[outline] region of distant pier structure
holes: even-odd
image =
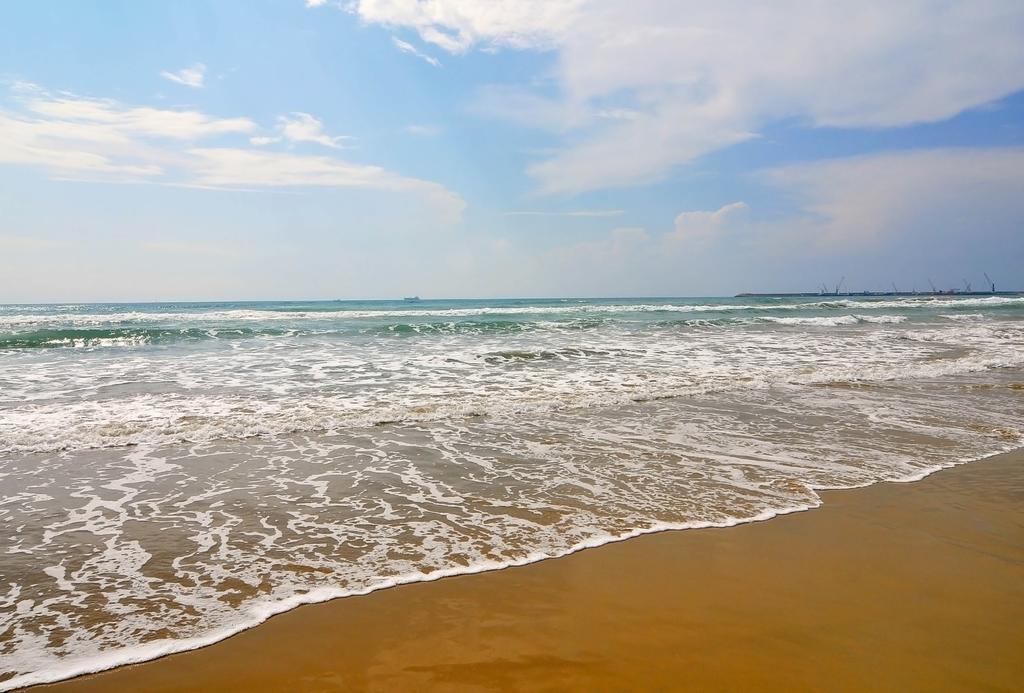
[[[963,280],[964,289],[953,288],[946,290],[938,289],[932,281],[928,279],[931,291],[901,291],[892,283],[893,291],[842,291],[846,279],[845,275],[831,288],[823,283],[819,285],[819,290],[811,292],[777,292],[755,293],[747,292],[736,294],[737,298],[755,297],[774,298],[851,297],[918,297],[941,296],[1020,296],[1024,295],[1024,290],[997,291],[995,283],[987,273],[983,273],[989,290],[983,291],[975,291],[967,280]]]
[[[899,297],[968,296],[1024,296],[1024,290],[1010,291],[976,291],[950,290],[948,291],[866,291],[856,292],[850,291],[837,293],[829,292],[825,293],[819,292],[775,292],[767,293],[745,292],[736,294],[735,298],[754,297],[785,298],[792,297]]]

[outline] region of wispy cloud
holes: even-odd
[[[666,239],[670,241],[679,241],[691,244],[698,242],[705,242],[711,240],[716,240],[721,233],[738,224],[743,223],[749,211],[749,206],[744,202],[738,201],[723,206],[716,210],[710,211],[687,211],[679,213],[675,218],[673,231],[666,235]]]
[[[470,2],[466,0],[389,1],[355,0],[350,7],[363,21],[416,32],[422,41],[457,56],[473,49],[555,50],[559,53],[551,63],[555,89],[513,85],[484,89],[476,110],[565,134],[563,145],[527,168],[545,193],[570,193],[653,182],[711,152],[754,138],[772,123],[788,120],[815,126],[845,128],[887,128],[941,121],[1024,89],[1024,43],[1019,39],[1024,6],[1019,0],[993,0],[976,5],[927,0],[906,4],[896,13],[887,0],[835,3],[815,11],[801,0],[783,0],[753,9],[744,3],[695,0],[682,6],[677,0],[636,0],[632,2],[521,0],[514,2]]]
[[[52,94],[38,87],[27,89],[22,84],[15,92],[22,107],[18,112],[0,111],[0,163],[41,166],[59,178],[87,178],[136,182],[158,179],[181,158],[168,143],[178,141],[192,142],[210,137],[252,132],[257,125],[248,118],[222,118],[210,116],[194,110],[177,110],[126,106],[112,100],[83,97],[68,93]]]
[[[521,211],[511,211],[505,212],[505,216],[534,216],[555,217],[559,216],[570,217],[611,217],[624,214],[626,210],[616,209],[609,210],[583,210],[561,211],[535,211],[531,210]]]
[[[184,140],[191,140],[211,136],[235,133],[247,133],[256,129],[255,121],[242,117],[223,118],[210,116],[195,110],[184,110],[126,106],[114,100],[85,97],[65,92],[54,95],[44,92],[36,92],[31,98],[24,102],[27,110],[33,114],[47,117],[51,123],[56,123],[69,128],[69,136],[81,131],[75,128],[95,128],[94,134],[101,132],[139,135]]]
[[[405,127],[406,132],[413,135],[429,137],[438,135],[442,131],[439,127],[431,125],[411,124]]]
[[[392,43],[401,51],[414,56],[426,62],[435,67],[441,67],[440,61],[432,56],[424,53],[411,44],[396,37],[392,36]]]
[[[447,223],[454,223],[459,220],[466,205],[461,197],[437,183],[398,175],[376,166],[349,163],[335,158],[229,148],[198,148],[187,151],[194,159],[192,171],[194,184],[214,188],[350,187],[413,192],[427,197],[441,213]]]
[[[1024,213],[1024,148],[962,148],[890,152],[781,166],[754,173],[752,177],[777,189],[794,206],[784,212],[738,201],[723,205],[687,209],[648,230],[636,227],[617,228],[560,243],[537,244],[532,237],[513,238],[487,249],[477,245],[481,280],[489,286],[503,281],[512,288],[526,286],[549,295],[663,295],[730,294],[740,290],[812,290],[823,278],[835,283],[844,273],[858,289],[880,287],[902,277],[910,288],[916,280],[920,288],[927,278],[951,277],[953,282],[999,264],[1008,253],[1017,258],[1024,249],[1020,226]]]
[[[310,142],[333,148],[341,148],[344,141],[354,139],[350,136],[330,136],[325,133],[322,121],[307,113],[299,112],[294,112],[286,116],[281,116],[278,120],[279,127],[282,137],[292,142]]]
[[[517,0],[513,2],[467,2],[463,0],[424,0],[412,2],[381,2],[377,0],[355,0],[348,5],[365,21],[394,26],[405,26],[416,30],[421,39],[451,53],[463,53],[478,44],[519,48],[544,48],[552,46],[555,38],[564,34],[578,17],[578,10],[587,0]]]
[[[806,229],[807,240],[815,247],[837,251],[876,246],[899,236],[916,235],[929,244],[939,238],[946,242],[957,236],[968,238],[1011,228],[1019,229],[1024,213],[1024,147],[998,148],[950,148],[889,152],[782,166],[759,174],[762,179],[802,205],[802,214],[787,226]]]
[[[202,88],[204,85],[206,66],[200,62],[194,65],[174,72],[168,71],[161,71],[160,75],[166,79],[179,84],[193,88]]]
[[[190,187],[279,190],[300,187],[377,189],[411,193],[428,200],[447,223],[460,220],[465,200],[438,183],[399,175],[377,166],[351,163],[335,157],[263,151],[236,146],[240,136],[249,135],[249,144],[258,145],[276,139],[250,135],[259,126],[247,117],[222,118],[195,111],[128,106],[112,100],[83,97],[68,93],[53,95],[39,87],[29,89],[19,84],[16,101],[22,107],[15,112],[0,110],[0,164],[35,166],[47,171],[53,179],[130,183],[145,182]],[[293,113],[278,120],[281,137],[291,142],[314,142],[336,150],[346,138],[324,134],[322,122],[306,113]],[[214,139],[217,146],[209,146],[206,141]]]
[[[277,136],[261,135],[250,137],[249,141],[252,145],[261,147],[284,141],[292,143],[315,143],[330,148],[339,149],[344,146],[345,141],[356,139],[350,136],[333,136],[326,134],[322,121],[308,113],[294,112],[285,116],[280,116],[277,120],[277,129],[279,133]]]

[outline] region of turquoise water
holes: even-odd
[[[585,329],[613,323],[636,329],[679,326],[778,324],[792,318],[812,324],[818,318],[824,326],[884,319],[934,319],[944,313],[967,314],[973,311],[1020,313],[1024,308],[1017,297],[814,298],[723,298],[430,300],[417,301],[357,301],[15,305],[0,306],[0,348],[132,346],[217,339],[288,336],[293,337],[333,335],[350,338],[380,334],[406,335],[454,332],[520,331],[549,326]],[[871,315],[883,309],[887,315]]]
[[[817,506],[819,489],[916,479],[941,468],[1021,445],[1024,431],[1024,297],[612,299],[110,304],[0,307],[0,689],[59,678],[214,642],[298,604],[371,591],[406,582],[522,564],[653,531],[732,525]]]
[[[303,431],[339,431],[348,426],[398,421],[440,420],[469,414],[496,415],[611,404],[773,383],[839,380],[869,376],[874,379],[907,378],[1015,364],[1020,353],[1001,338],[1024,317],[1024,299],[1012,297],[940,298],[920,299],[590,299],[321,302],[106,304],[0,307],[0,387],[0,450],[37,451],[97,448],[152,442],[192,442]],[[939,348],[969,349],[957,359],[929,360]]]

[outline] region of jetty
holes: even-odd
[[[938,289],[929,278],[930,291],[919,291],[915,289],[908,291],[900,291],[895,283],[891,283],[893,290],[874,291],[870,290],[858,291],[842,290],[846,279],[845,275],[831,288],[822,283],[817,291],[805,292],[779,292],[757,293],[744,292],[735,295],[736,298],[793,298],[816,297],[919,297],[952,296],[959,297],[970,296],[974,297],[993,296],[1013,297],[1024,296],[1024,290],[1003,290],[997,291],[995,282],[984,272],[988,290],[976,291],[967,279],[963,279],[964,288]]]
[[[1010,291],[963,291],[952,290],[935,292],[927,291],[869,291],[853,292],[849,291],[837,293],[807,292],[753,293],[747,292],[736,294],[735,298],[765,297],[763,298],[815,297],[934,297],[938,296],[945,297],[954,296],[958,297],[971,296],[1002,296],[1007,297],[1024,296],[1024,290]]]

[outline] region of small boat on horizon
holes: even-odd
[[[404,296],[403,301],[408,302],[420,302],[421,300],[419,296],[412,296],[410,297],[405,297]]]

